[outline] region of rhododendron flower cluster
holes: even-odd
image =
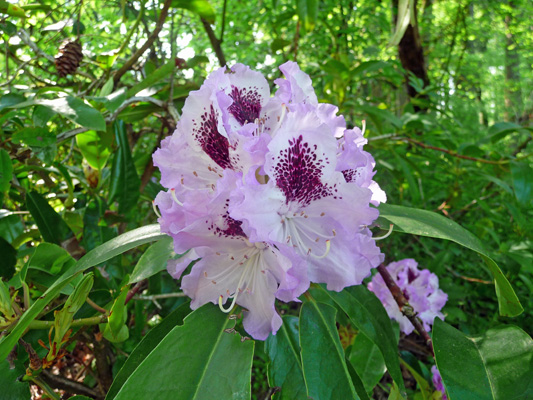
[[[444,316],[441,311],[447,300],[447,294],[442,291],[439,287],[438,277],[433,273],[426,269],[419,270],[417,262],[413,259],[404,259],[397,262],[390,263],[386,268],[399,287],[403,292],[410,305],[422,322],[425,329],[429,331],[434,320],[437,317],[444,321]],[[381,275],[376,274],[368,285],[368,289],[374,292],[383,304],[390,318],[396,320],[400,325],[400,330],[406,334],[410,334],[414,329],[414,327],[407,317],[401,312],[389,289],[386,285]]]
[[[374,206],[385,200],[385,194],[373,180],[375,161],[363,148],[366,142],[360,129],[346,129],[346,123],[335,106],[318,102],[311,80],[293,61],[279,67],[285,78],[276,79],[277,89],[272,97],[265,76],[241,64],[216,70],[206,80],[199,90],[190,93],[174,133],[163,141],[153,157],[154,163],[161,170],[161,183],[167,190],[158,194],[154,204],[159,208],[161,230],[174,238],[175,252],[187,254],[167,267],[171,275],[178,280],[189,264],[197,259],[189,274],[182,278],[182,289],[192,299],[191,307],[196,308],[208,302],[218,303],[223,311],[229,312],[236,303],[244,308],[244,327],[255,339],[263,339],[280,328],[281,320],[275,309],[275,298],[286,302],[296,300],[309,286],[310,282],[326,283],[329,290],[341,291],[346,286],[359,284],[384,260],[368,228],[379,215]]]

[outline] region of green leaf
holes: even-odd
[[[378,346],[371,341],[364,333],[360,332],[357,336],[355,340],[348,358],[361,379],[367,392],[371,393],[386,371],[386,365]]]
[[[176,61],[172,60],[154,71],[149,75],[145,79],[128,90],[126,94],[127,98],[134,96],[141,91],[155,84],[163,79],[167,77],[174,71]]]
[[[270,47],[272,52],[275,53],[277,52],[275,51],[281,50],[287,46],[288,46],[292,43],[290,41],[279,38],[275,38],[271,43]]]
[[[182,325],[184,319],[191,311],[189,302],[181,305],[147,333],[129,356],[117,375],[113,381],[112,385],[107,394],[106,400],[113,400],[116,396],[124,384],[139,365],[143,361],[175,326]]]
[[[151,398],[160,400],[203,399],[249,399],[251,395],[251,370],[254,342],[249,340],[241,341],[241,335],[231,331],[235,322],[212,304],[207,304],[185,317],[183,326],[178,326],[171,330],[130,376],[114,399],[121,400],[139,398]]]
[[[130,277],[129,284],[133,284],[142,280],[148,278],[165,269],[167,265],[167,261],[175,255],[172,237],[168,236],[151,245],[141,257],[137,263]]]
[[[346,365],[344,351],[341,344],[336,326],[336,309],[326,304],[311,301],[303,304],[300,314],[300,340],[302,364],[308,395],[315,399],[359,399],[354,388],[350,374]]]
[[[99,93],[99,97],[104,97],[109,96],[112,92],[114,85],[114,78],[112,77],[110,77],[102,87]]]
[[[381,302],[375,295],[363,286],[360,285],[347,288],[340,292],[327,291],[324,287],[319,286],[322,290],[330,296],[348,316],[353,325],[369,338],[379,349],[384,359],[390,375],[399,386],[402,392],[406,392],[399,364],[398,347],[396,336],[393,331],[390,319]]]
[[[270,335],[265,342],[265,352],[269,355],[270,362],[267,367],[268,380],[270,387],[280,387],[281,391],[276,393],[277,399],[282,400],[307,400],[307,390],[305,384],[301,362],[298,323],[298,318],[294,316],[284,316],[282,325],[276,335]]]
[[[312,31],[315,27],[318,16],[318,0],[297,0],[297,11],[298,17],[302,25],[303,32],[308,33]]]
[[[172,7],[177,8],[186,9],[192,11],[197,14],[211,24],[214,24],[216,15],[214,10],[209,1],[205,0],[173,0],[171,4]]]
[[[50,100],[46,99],[36,99],[30,100],[10,106],[12,108],[22,108],[37,105],[41,105],[50,109],[77,124],[86,128],[94,130],[105,130],[105,121],[101,113],[80,99],[70,96]]]
[[[357,393],[361,400],[370,400],[370,399],[362,381],[351,363],[346,358],[346,364],[352,380],[352,382]]]
[[[68,226],[61,217],[38,192],[33,191],[26,194],[26,204],[28,209],[35,221],[44,240],[53,243],[60,245],[64,240],[73,235]]]
[[[28,127],[16,132],[12,137],[13,143],[24,143],[30,147],[37,157],[47,164],[51,164],[54,160],[57,151],[56,144],[56,136],[46,128],[40,127]]]
[[[76,134],[76,140],[77,144],[82,154],[92,168],[100,170],[104,167],[111,153],[111,147],[113,140],[113,133],[107,131],[99,133],[95,131],[87,131],[87,132]]]
[[[4,109],[4,108],[8,108],[15,105],[23,103],[26,99],[24,95],[16,93],[9,93],[0,97],[0,111]]]
[[[17,252],[15,248],[8,242],[2,237],[0,237],[0,255],[1,253],[0,262],[0,279],[3,278],[9,281],[15,272],[15,267],[17,259]]]
[[[117,336],[124,325],[125,325],[127,314],[125,303],[126,298],[128,293],[129,286],[124,286],[121,291],[119,296],[116,298],[112,307],[108,321],[108,325],[111,332],[113,336]]]
[[[430,237],[443,239],[452,241],[479,253],[489,268],[494,277],[496,292],[498,298],[500,315],[513,317],[522,313],[523,309],[512,287],[498,266],[488,253],[479,239],[471,233],[453,221],[438,214],[428,211],[400,206],[395,206],[382,203],[379,207],[380,217],[377,224],[387,229],[392,222],[395,231]]]
[[[12,178],[13,166],[8,152],[4,149],[0,149],[0,193],[7,193],[10,187],[11,183],[10,183]]]
[[[123,121],[127,123],[135,122],[141,120],[152,113],[157,110],[161,110],[161,108],[151,103],[143,103],[131,106],[122,111],[118,116],[118,119]]]
[[[118,209],[119,213],[125,213],[135,206],[140,195],[140,180],[137,174],[130,149],[124,122],[118,121],[114,123],[115,137],[119,147],[118,148],[114,158],[111,174],[109,201],[118,201],[119,207]]]
[[[491,126],[488,131],[489,139],[491,143],[495,143],[502,139],[510,133],[522,130],[522,126],[514,123],[508,122],[498,122]]]
[[[28,382],[19,382],[18,377],[25,374],[25,367],[21,361],[15,361],[15,369],[10,369],[10,366],[7,360],[1,359],[0,362],[0,388],[2,388],[2,397],[7,400],[27,400],[31,398],[30,388]]]
[[[475,337],[469,337],[437,318],[433,326],[433,340],[436,363],[447,391],[452,399],[486,400],[507,399],[526,399],[533,397],[533,340],[521,329],[512,325],[502,326],[488,330],[485,334]]]
[[[531,168],[530,163],[525,162],[515,163],[511,163],[511,168],[514,190],[515,195],[518,201],[522,206],[526,206],[530,204],[532,200],[533,196],[533,168]]]
[[[33,111],[32,117],[34,124],[38,127],[42,127],[44,128],[48,122],[56,113],[52,110],[46,107],[42,106],[36,106]]]
[[[26,18],[26,16],[23,9],[20,7],[14,4],[12,4],[4,0],[0,0],[0,13],[3,13],[11,16],[23,18]]]
[[[71,268],[62,275],[43,295],[39,297],[27,311],[22,315],[17,324],[10,334],[0,338],[0,360],[5,359],[13,347],[29,325],[60,292],[62,288],[75,278],[79,273],[89,268],[102,263],[139,245],[160,239],[166,235],[160,233],[159,225],[153,224],[127,232],[105,243],[89,252],[84,256]]]

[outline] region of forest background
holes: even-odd
[[[526,0],[438,1],[227,0],[43,1],[0,2],[0,269],[6,283],[23,274],[26,283],[18,285],[19,309],[24,301],[35,301],[65,271],[70,262],[120,234],[156,222],[151,202],[161,188],[151,156],[162,139],[173,132],[188,92],[198,89],[206,76],[220,65],[242,63],[262,72],[270,82],[282,75],[276,67],[291,59],[311,76],[319,101],[337,105],[351,127],[366,123],[367,148],[377,162],[375,179],[386,192],[389,203],[433,211],[457,222],[480,238],[515,290],[526,312],[514,318],[500,317],[491,272],[475,253],[452,242],[395,233],[383,243],[388,262],[410,257],[439,276],[441,288],[450,296],[444,310],[447,322],[466,334],[476,335],[504,322],[514,324],[530,334],[533,330],[533,225],[533,141],[533,4]],[[94,270],[93,306],[108,308],[120,303],[118,328],[98,337],[98,328],[89,324],[76,332],[65,348],[66,355],[45,380],[48,387],[98,398],[108,391],[120,367],[147,331],[184,303],[178,284],[165,272],[166,257],[173,256],[170,241],[164,241],[147,253],[147,244],[113,258]],[[252,374],[252,398],[263,399],[273,392],[267,380],[268,357],[263,346],[256,345]],[[2,359],[0,387],[28,368],[28,354],[20,347],[15,371]],[[48,345],[48,324],[29,331],[25,338],[43,358],[48,352],[37,344],[39,339]],[[401,336],[400,349],[419,356],[421,346],[413,338]],[[386,398],[392,381],[386,375],[373,390],[374,398]],[[357,332],[347,323],[337,327],[350,343]],[[75,318],[94,318],[94,309],[85,303]],[[40,264],[27,262],[43,242]],[[13,388],[19,398],[28,398],[28,385]],[[65,300],[54,302],[41,317],[52,320],[51,311]],[[43,388],[31,385],[33,398],[42,396]],[[415,382],[408,389],[412,395],[421,391]]]

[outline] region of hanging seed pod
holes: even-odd
[[[55,58],[55,63],[59,76],[62,77],[66,76],[68,74],[73,74],[78,68],[83,57],[81,45],[78,40],[74,41],[67,40],[63,43],[59,49],[59,54]]]

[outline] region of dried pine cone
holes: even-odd
[[[55,57],[55,62],[58,73],[60,77],[64,77],[68,74],[74,73],[79,66],[81,61],[83,57],[81,45],[78,40],[72,41],[67,40],[63,43],[59,49],[59,54]]]

